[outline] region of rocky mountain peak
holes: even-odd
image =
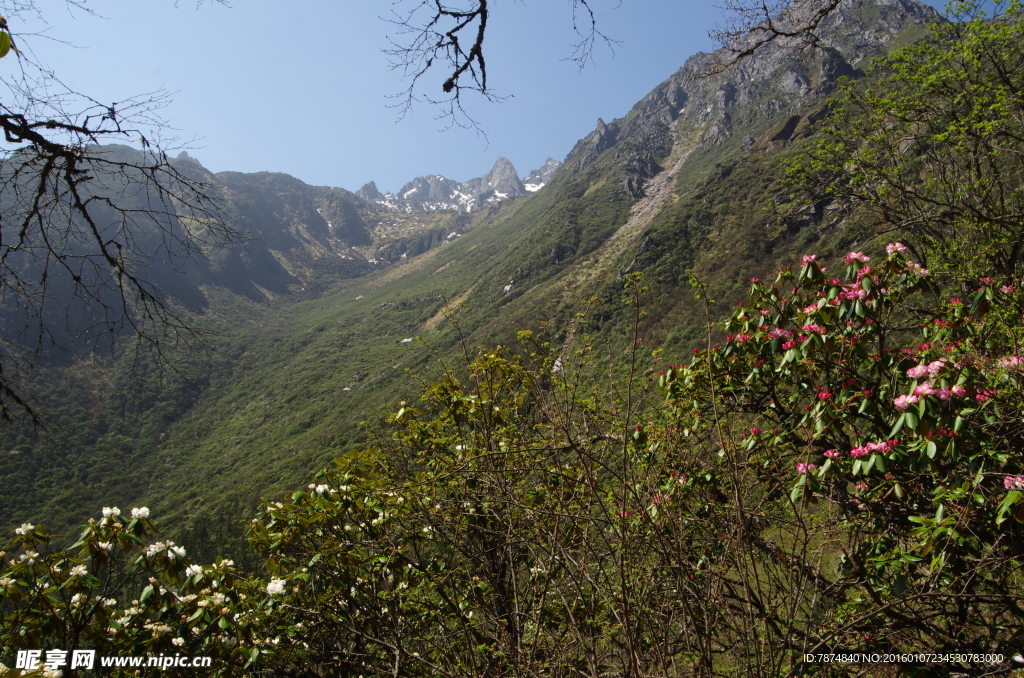
[[[551,178],[562,164],[549,157],[543,167],[532,171],[524,180],[530,185],[524,184],[511,161],[501,156],[484,176],[471,179],[462,183],[437,175],[420,176],[407,183],[396,193],[381,193],[372,180],[355,193],[368,202],[375,203],[391,210],[407,213],[415,213],[439,210],[454,210],[462,212],[470,212],[487,207],[507,199],[519,197],[539,189]]]
[[[384,198],[378,189],[374,181],[370,181],[362,186],[355,194],[361,198],[369,202],[375,202]]]
[[[526,191],[531,192],[538,190],[548,183],[559,168],[561,167],[562,163],[554,159],[549,157],[541,168],[535,169],[522,180]]]
[[[593,131],[576,143],[564,161],[574,176],[614,146],[618,180],[634,199],[645,195],[645,183],[662,170],[658,161],[668,156],[674,144],[673,128],[680,117],[695,130],[701,130],[698,145],[706,150],[726,144],[745,132],[749,136],[742,141],[743,150],[785,144],[807,132],[813,122],[813,109],[836,89],[840,76],[857,77],[869,58],[886,54],[894,40],[905,39],[908,30],[919,30],[923,36],[927,24],[943,20],[936,10],[916,0],[843,0],[837,11],[827,17],[817,32],[824,48],[810,55],[797,53],[791,44],[773,43],[762,48],[738,64],[716,75],[717,55],[702,53],[693,54],[675,74],[659,85],[622,118],[607,123],[599,117]],[[770,129],[760,142],[749,134],[779,125],[780,130]]]

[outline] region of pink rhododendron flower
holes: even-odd
[[[959,397],[965,395],[967,391],[966,387],[960,385],[956,385],[952,387],[951,386],[950,390],[952,394]]]
[[[817,394],[818,399],[822,400],[826,400],[832,398],[833,394],[827,391],[822,391]]]
[[[929,270],[914,262],[907,262],[905,270],[912,273],[918,277],[927,277],[929,274]]]
[[[796,464],[796,471],[801,474],[806,474],[813,471],[818,467],[812,463],[807,463],[801,462]]]
[[[909,406],[919,402],[919,397],[916,395],[902,395],[894,399],[894,404],[898,410],[906,410]]]
[[[840,456],[840,452],[834,449],[830,449],[823,453],[825,457],[832,459],[838,459]]]
[[[1008,490],[1024,490],[1024,476],[1013,476],[1007,475],[1004,479],[1004,488]]]
[[[895,242],[887,244],[886,248],[887,254],[891,256],[896,253],[903,253],[907,250],[906,246],[899,242]]]
[[[826,333],[826,329],[822,326],[816,323],[814,324],[809,324],[805,325],[802,329],[808,332],[814,332],[822,335]]]
[[[1024,357],[1016,355],[1011,355],[1009,356],[1005,356],[999,359],[996,363],[1001,367],[1012,368],[1024,365]]]
[[[806,265],[813,262],[817,261],[818,257],[817,255],[803,255],[801,262],[802,265]]]
[[[870,262],[870,257],[861,252],[849,252],[845,258],[845,263],[850,264],[856,262],[858,262],[866,264]]]
[[[796,341],[792,340],[788,341],[787,341],[782,344],[782,348],[787,350],[796,347],[797,343]]]
[[[918,379],[927,376],[929,373],[928,366],[923,364],[911,368],[907,370],[907,376],[914,379]]]
[[[769,336],[773,338],[784,338],[788,339],[792,337],[792,331],[779,328],[774,328],[769,331]]]

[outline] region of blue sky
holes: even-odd
[[[43,36],[24,36],[21,40],[69,86],[104,103],[162,89],[172,93],[172,102],[161,112],[193,155],[211,170],[288,172],[308,183],[356,189],[373,179],[381,190],[395,190],[414,176],[437,173],[462,182],[487,171],[498,156],[508,157],[522,176],[550,156],[562,160],[577,139],[591,131],[598,117],[618,118],[695,52],[713,47],[707,33],[722,19],[715,2],[703,0],[591,0],[601,29],[623,43],[613,53],[599,45],[590,64],[581,72],[567,60],[574,39],[570,0],[496,0],[486,44],[491,86],[509,99],[496,105],[472,96],[466,104],[489,138],[461,128],[442,132],[435,108],[420,104],[400,122],[389,98],[406,87],[399,74],[390,70],[382,49],[395,28],[382,20],[392,9],[392,0],[305,0],[293,4],[263,0],[237,0],[229,7],[207,1],[199,6],[187,0],[99,0],[88,0],[97,17],[68,7],[63,0],[37,0],[48,27]],[[41,26],[11,26],[16,33]],[[13,59],[5,59],[0,66],[11,69]]]

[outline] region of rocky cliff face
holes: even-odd
[[[798,55],[786,45],[772,43],[720,75],[709,75],[717,64],[715,55],[698,53],[688,59],[681,68],[633,107],[625,117],[606,123],[599,118],[594,130],[575,145],[564,161],[567,171],[578,175],[608,149],[616,148],[613,160],[620,185],[636,200],[646,195],[645,185],[665,168],[660,165],[683,135],[696,151],[718,147],[722,153],[737,145],[747,151],[758,145],[762,150],[784,144],[804,134],[821,110],[808,111],[835,90],[840,77],[856,77],[869,58],[887,53],[896,39],[905,41],[924,33],[926,24],[941,20],[937,11],[914,0],[845,0],[838,10],[825,20],[819,31],[825,48],[812,55]],[[759,131],[786,112],[791,114],[766,135]]]

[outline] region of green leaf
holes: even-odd
[[[905,422],[906,417],[906,413],[902,413],[899,417],[891,431],[888,437],[891,439],[901,430]]]
[[[791,503],[796,503],[802,498],[804,491],[803,485],[799,484],[791,490],[790,499]]]

